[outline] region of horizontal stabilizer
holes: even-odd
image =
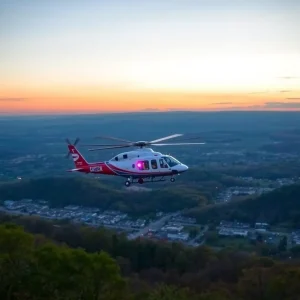
[[[83,168],[74,168],[76,169],[67,170],[67,172],[75,172],[83,170]]]

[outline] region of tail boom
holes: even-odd
[[[75,172],[92,173],[97,174],[112,175],[116,175],[104,162],[92,163],[88,163],[86,160],[77,149],[74,145],[69,144],[68,146],[69,152],[70,152],[74,162],[75,166],[75,168],[70,170],[66,170],[69,172]]]

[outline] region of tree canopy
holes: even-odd
[[[277,224],[284,223],[294,228],[300,228],[300,204],[299,200],[300,196],[300,185],[296,184],[290,186],[286,186],[269,193],[256,197],[249,198],[242,200],[232,201],[228,203],[224,203],[215,205],[209,205],[203,208],[198,209],[198,208],[190,210],[189,214],[196,217],[203,222],[213,221],[218,222],[222,220],[236,220],[250,222],[258,222],[263,221],[272,224]]]
[[[235,250],[225,249],[219,252],[214,252],[209,247],[187,248],[177,244],[157,243],[145,240],[128,241],[125,237],[104,229],[95,229],[67,224],[55,224],[51,222],[30,217],[12,217],[3,215],[1,219],[0,232],[0,299],[143,299],[148,300],[161,299],[184,300],[188,299],[197,300],[261,299],[265,300],[274,299],[297,299],[299,293],[300,263],[297,259],[279,261],[239,252]],[[23,223],[24,229],[17,224]],[[45,232],[46,236],[40,233]]]
[[[98,207],[105,210],[109,209],[118,210],[134,215],[142,215],[157,211],[175,211],[183,209],[205,205],[208,201],[207,195],[199,189],[192,187],[161,187],[149,192],[140,192],[128,191],[105,184],[95,180],[78,178],[50,177],[28,180],[23,180],[19,182],[0,184],[0,200],[20,200],[24,198],[36,200],[41,199],[49,201],[50,205],[56,207],[68,205],[78,205]]]

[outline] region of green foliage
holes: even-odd
[[[25,198],[47,200],[53,206],[63,206],[71,204],[98,207],[102,209],[107,209],[120,210],[135,215],[142,215],[157,211],[175,211],[187,208],[203,206],[208,202],[207,198],[197,189],[190,187],[177,187],[156,189],[150,192],[132,192],[113,187],[95,180],[80,178],[66,178],[53,177],[49,178],[44,178],[29,180],[23,180],[19,182],[0,184],[0,200],[19,200]]]
[[[242,200],[232,201],[229,203],[225,203],[214,205],[209,205],[200,209],[193,209],[188,212],[188,214],[197,218],[203,222],[207,222],[212,221],[216,223],[220,222],[222,220],[238,220],[252,223],[262,221],[272,224],[286,223],[293,227],[300,227],[300,204],[299,200],[300,196],[300,185],[297,184],[289,186],[283,187],[270,193],[265,194],[255,198],[250,198]]]
[[[189,234],[190,238],[194,238],[199,234],[200,230],[198,227],[193,227],[189,228]]]
[[[297,245],[295,246],[290,249],[290,251],[294,257],[295,257],[299,258],[300,256],[300,245]]]
[[[285,235],[280,241],[279,245],[278,246],[278,250],[281,252],[283,252],[287,250],[287,238]]]
[[[269,258],[262,258],[228,249],[215,253],[209,247],[187,248],[177,244],[154,243],[146,240],[128,241],[121,235],[116,235],[109,231],[64,224],[52,227],[53,223],[36,218],[30,222],[31,217],[8,217],[2,216],[2,220],[11,221],[0,226],[0,299],[20,300],[27,299],[72,299],[157,300],[242,300],[253,299],[274,300],[297,299],[299,293],[300,261],[277,262]],[[37,232],[45,228],[48,238],[41,235],[32,235],[13,223],[24,224],[25,228]],[[48,222],[49,226],[41,225]]]
[[[170,286],[161,285],[156,289],[149,295],[148,300],[186,300],[190,299],[188,291],[184,289],[180,289],[176,287]]]
[[[50,242],[45,243],[40,246],[35,245],[33,236],[24,232],[20,227],[5,226],[0,226],[0,299],[75,299],[78,297],[81,299],[120,299],[122,294],[126,289],[126,284],[120,275],[119,268],[115,261],[107,254],[103,252],[89,254],[79,249],[71,249],[65,246],[59,247]]]
[[[205,234],[205,238],[207,243],[209,244],[213,244],[212,245],[216,243],[218,240],[219,239],[218,234],[216,231],[207,231]]]

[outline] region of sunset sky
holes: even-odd
[[[300,109],[300,0],[114,0],[83,1],[67,0],[2,0],[0,4],[0,113],[66,113],[123,111],[190,110],[228,110],[232,109],[271,110]]]

